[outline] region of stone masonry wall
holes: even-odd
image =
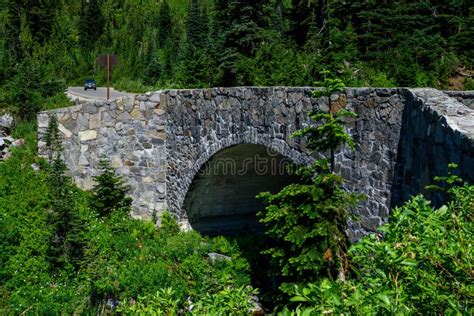
[[[462,103],[468,107],[474,110],[474,91],[444,91],[447,95],[453,98]]]
[[[166,135],[165,131],[166,121],[165,112],[159,107],[160,101],[160,94],[149,94],[132,98],[125,98],[110,102],[93,102],[38,114],[38,123],[39,151],[40,155],[46,156],[46,144],[42,141],[49,122],[49,114],[54,114],[58,117],[59,129],[63,134],[64,159],[76,183],[87,190],[93,186],[92,177],[98,173],[97,167],[100,157],[108,158],[118,174],[125,176],[131,188],[131,195],[133,199],[134,216],[146,218],[150,216],[152,209],[160,210],[166,208],[166,156],[165,145]]]
[[[326,111],[326,102],[311,97],[311,88],[280,88],[218,88],[206,90],[183,90],[178,93],[165,91],[168,111],[167,148],[168,169],[167,174],[167,199],[169,208],[178,213],[180,218],[186,218],[186,211],[182,207],[189,187],[199,169],[208,159],[221,150],[232,145],[246,143],[263,145],[274,150],[298,163],[308,163],[314,159],[307,154],[304,144],[290,138],[290,134],[309,125],[307,113],[315,107]],[[337,157],[338,169],[348,181],[347,187],[368,195],[368,200],[361,205],[358,212],[361,217],[361,223],[353,223],[353,230],[359,235],[380,225],[388,216],[390,201],[390,195],[403,106],[403,98],[398,89],[347,89],[344,94],[334,101],[340,106],[356,111],[359,117],[348,124],[357,144],[355,152],[346,151]]]
[[[412,196],[421,193],[430,198],[438,205],[441,201],[441,195],[434,195],[430,192],[425,190],[426,185],[433,183],[432,179],[436,176],[448,174],[448,163],[456,163],[458,167],[456,173],[470,183],[474,183],[474,112],[462,103],[442,92],[434,89],[412,89],[406,92],[406,103],[403,115],[403,123],[399,145],[396,172],[396,176],[394,180],[393,205],[398,205]]]
[[[132,189],[134,217],[149,218],[154,210],[158,212],[168,209],[180,219],[184,225],[188,225],[183,203],[194,177],[203,164],[222,149],[239,144],[256,144],[263,145],[298,163],[309,163],[315,158],[306,151],[304,140],[290,139],[289,134],[310,124],[306,113],[314,108],[324,109],[326,102],[311,97],[311,88],[295,88],[279,87],[265,88],[242,87],[238,88],[224,88],[160,91],[109,102],[88,103],[54,111],[40,112],[38,116],[39,151],[41,155],[46,155],[46,146],[42,140],[51,114],[58,117],[63,138],[64,157],[75,181],[88,190],[92,185],[91,177],[97,174],[99,157],[109,158],[118,174],[125,176]],[[356,211],[360,218],[359,222],[351,223],[353,240],[387,220],[390,206],[404,199],[419,188],[426,178],[445,169],[436,167],[446,161],[437,159],[442,154],[451,159],[450,152],[457,152],[463,173],[472,179],[472,141],[474,133],[472,116],[474,111],[442,92],[434,90],[348,88],[332,101],[337,105],[355,111],[359,116],[348,122],[349,131],[356,141],[355,151],[345,150],[337,156],[337,169],[347,181],[347,187],[352,190],[365,193],[368,198]],[[426,152],[433,146],[443,145],[444,151],[425,155],[423,159],[433,169],[418,172],[408,171],[420,167],[415,145],[426,140]],[[417,121],[419,112],[428,115],[430,122],[426,127]],[[460,138],[432,136],[443,132],[450,136],[451,131]],[[412,133],[420,134],[415,142]]]

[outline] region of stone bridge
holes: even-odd
[[[43,138],[51,115],[57,116],[63,137],[64,157],[75,183],[88,190],[94,185],[91,177],[97,174],[98,161],[102,157],[108,158],[119,175],[123,175],[130,186],[133,199],[133,217],[150,218],[153,212],[171,211],[183,224],[208,233],[256,230],[255,212],[262,207],[254,196],[261,191],[277,191],[294,180],[285,167],[291,163],[305,164],[315,160],[306,150],[304,140],[292,139],[290,134],[310,124],[307,114],[311,109],[327,107],[325,100],[313,98],[309,87],[294,88],[280,87],[240,87],[204,89],[159,91],[108,102],[87,103],[38,114],[39,153],[45,156],[46,148]],[[474,92],[444,92],[433,89],[394,89],[348,88],[331,101],[357,113],[358,117],[347,122],[349,131],[356,141],[355,151],[344,149],[337,157],[337,170],[347,181],[347,189],[367,194],[367,200],[355,210],[360,220],[351,223],[351,238],[357,238],[386,221],[391,207],[424,190],[434,175],[446,175],[449,161],[459,164],[458,172],[469,182],[474,183]]]

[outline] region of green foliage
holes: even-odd
[[[228,286],[217,293],[205,293],[194,302],[189,298],[184,304],[180,299],[176,299],[176,292],[171,288],[160,289],[153,295],[140,297],[136,302],[129,302],[123,301],[119,306],[118,311],[126,315],[146,314],[147,315],[178,315],[183,314],[183,306],[186,315],[250,315],[254,304],[251,298],[258,293],[249,286],[244,286],[236,287]]]
[[[196,303],[193,309],[191,310],[191,314],[198,315],[250,315],[252,310],[255,306],[253,301],[251,299],[259,292],[248,286],[235,287],[228,287],[215,294],[210,294],[208,293],[198,301]]]
[[[461,178],[455,174],[454,173],[458,166],[458,165],[454,163],[450,163],[448,166],[448,175],[446,176],[435,176],[434,179],[435,182],[439,183],[439,185],[433,184],[435,185],[429,185],[425,188],[433,191],[448,192],[450,191],[448,190],[454,186],[461,184],[463,182],[462,178]]]
[[[259,194],[268,204],[265,212],[261,212],[259,216],[265,216],[260,220],[267,225],[266,233],[277,241],[276,246],[265,251],[277,261],[281,269],[281,273],[291,281],[309,281],[322,276],[337,277],[340,270],[345,268],[347,240],[345,232],[349,215],[349,209],[357,204],[359,197],[354,194],[349,194],[341,187],[343,182],[341,177],[330,172],[327,161],[322,160],[309,167],[302,168],[296,173],[302,177],[302,183],[289,185],[276,194],[266,193]]]
[[[5,5],[0,7],[0,31],[4,40],[0,42],[0,69],[4,70],[0,85],[8,84],[15,75],[17,67],[24,62],[39,64],[52,78],[64,80],[71,84],[81,84],[86,77],[95,77],[99,83],[105,80],[105,70],[95,64],[98,54],[113,53],[119,55],[119,63],[112,71],[112,84],[138,92],[166,87],[195,87],[253,85],[309,85],[319,78],[319,72],[325,68],[351,85],[374,86],[431,86],[445,88],[449,85],[449,78],[458,68],[471,69],[473,64],[471,39],[473,34],[474,11],[467,0],[434,2],[416,1],[407,4],[402,1],[391,1],[382,5],[375,1],[291,1],[183,0],[161,1],[145,0],[138,2],[133,0],[117,1],[23,1],[4,0]],[[26,108],[40,108],[42,101],[31,96]],[[22,107],[17,101],[15,106]]]
[[[175,291],[171,288],[165,288],[163,289],[159,289],[154,295],[146,296],[139,297],[138,301],[130,303],[125,300],[119,303],[119,307],[116,311],[127,315],[170,315],[178,315],[179,311],[179,306],[183,304],[179,300],[175,299]]]
[[[464,82],[464,89],[467,90],[474,90],[474,80],[469,78],[466,78]]]
[[[314,92],[315,97],[324,97],[328,103],[328,112],[314,112],[309,115],[317,124],[296,132],[291,136],[296,137],[307,137],[307,147],[311,150],[316,150],[322,152],[330,151],[330,159],[321,159],[309,166],[300,167],[296,173],[301,179],[300,183],[288,185],[276,194],[266,192],[259,195],[268,205],[265,211],[260,212],[261,222],[266,225],[266,234],[275,239],[275,246],[265,251],[276,261],[281,270],[281,274],[290,282],[307,282],[323,276],[331,278],[344,278],[347,271],[347,254],[348,240],[345,232],[351,209],[355,207],[362,197],[356,194],[350,193],[343,189],[343,178],[333,172],[335,151],[347,143],[351,149],[354,144],[351,137],[346,132],[343,118],[356,115],[344,109],[333,109],[331,103],[333,93],[343,91],[344,85],[341,80],[326,78],[322,83],[324,87]],[[288,289],[289,285],[283,285],[282,290]]]
[[[131,210],[131,198],[126,196],[130,188],[125,183],[123,177],[116,176],[114,170],[107,159],[103,158],[99,162],[98,168],[100,173],[98,176],[92,177],[96,183],[92,189],[91,204],[91,208],[96,211],[97,215],[100,217],[105,217],[109,216],[114,212],[119,212],[123,214],[129,214]]]
[[[331,167],[331,172],[334,172],[334,160],[335,150],[346,144],[352,149],[354,148],[354,143],[351,137],[346,131],[344,124],[347,118],[356,116],[356,114],[342,108],[333,108],[333,104],[332,96],[336,93],[341,93],[345,86],[341,79],[336,79],[328,78],[329,71],[325,70],[321,74],[325,79],[321,82],[316,82],[315,85],[321,85],[322,89],[313,91],[313,97],[324,97],[328,105],[328,111],[326,112],[320,110],[312,111],[309,116],[316,124],[295,132],[291,137],[307,137],[307,148],[312,151],[317,150],[323,153],[329,151]]]
[[[13,157],[0,164],[0,242],[0,309],[7,314],[94,314],[103,309],[109,297],[122,302],[143,302],[144,306],[154,306],[151,301],[156,299],[155,292],[163,299],[159,304],[169,304],[179,301],[178,310],[183,310],[187,305],[186,300],[189,295],[194,303],[207,294],[214,295],[228,288],[239,289],[250,284],[249,265],[241,256],[237,245],[223,238],[207,239],[194,232],[181,232],[171,214],[163,214],[160,228],[155,228],[155,222],[131,219],[120,212],[113,212],[105,217],[99,217],[91,206],[91,195],[76,188],[64,174],[56,171],[45,161],[36,157],[36,124],[19,122],[13,136],[26,139],[25,147],[12,148]],[[230,256],[233,260],[213,261],[208,258],[210,251]],[[38,173],[30,167],[33,162],[42,166]],[[59,133],[52,132],[50,139],[54,140]]]
[[[473,312],[472,266],[474,258],[470,242],[474,229],[471,212],[474,208],[474,186],[465,185],[449,188],[452,198],[449,203],[437,209],[433,209],[428,201],[421,196],[415,197],[401,207],[393,210],[389,223],[380,228],[383,235],[368,235],[359,242],[352,245],[349,252],[355,278],[345,282],[336,282],[325,280],[302,287],[294,287],[292,301],[300,303],[300,307],[295,311],[285,310],[281,315],[334,314],[352,314],[356,315],[379,314],[418,314],[429,315],[434,314],[467,315]]]
[[[77,190],[73,185],[71,179],[65,175],[67,169],[65,164],[62,159],[62,149],[61,136],[58,127],[57,119],[55,115],[51,115],[45,137],[50,167],[47,168],[48,172],[47,181],[49,189],[49,196],[50,204],[48,212],[48,224],[53,228],[54,234],[49,244],[48,257],[52,267],[56,269],[62,268],[66,270],[78,267],[78,260],[81,260],[83,247],[78,232],[82,229],[80,220],[77,215],[77,210],[75,200],[77,197]]]
[[[86,0],[88,1],[81,0],[81,11],[80,18],[78,23],[78,27],[81,45],[86,48],[92,47],[102,34],[104,26],[104,18],[102,15],[100,7],[100,2],[97,0]]]

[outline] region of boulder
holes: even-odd
[[[13,127],[14,121],[13,117],[9,114],[7,113],[0,116],[0,127],[3,128],[10,129]]]
[[[231,261],[232,259],[231,257],[224,255],[216,253],[209,253],[207,254],[209,258],[212,262],[219,261]]]

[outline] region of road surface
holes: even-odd
[[[68,97],[74,100],[76,99],[88,101],[91,100],[106,100],[106,87],[97,87],[97,90],[89,89],[85,92],[83,87],[69,87],[67,90]],[[126,96],[134,96],[134,94],[118,91],[110,87],[110,100],[111,100]]]

